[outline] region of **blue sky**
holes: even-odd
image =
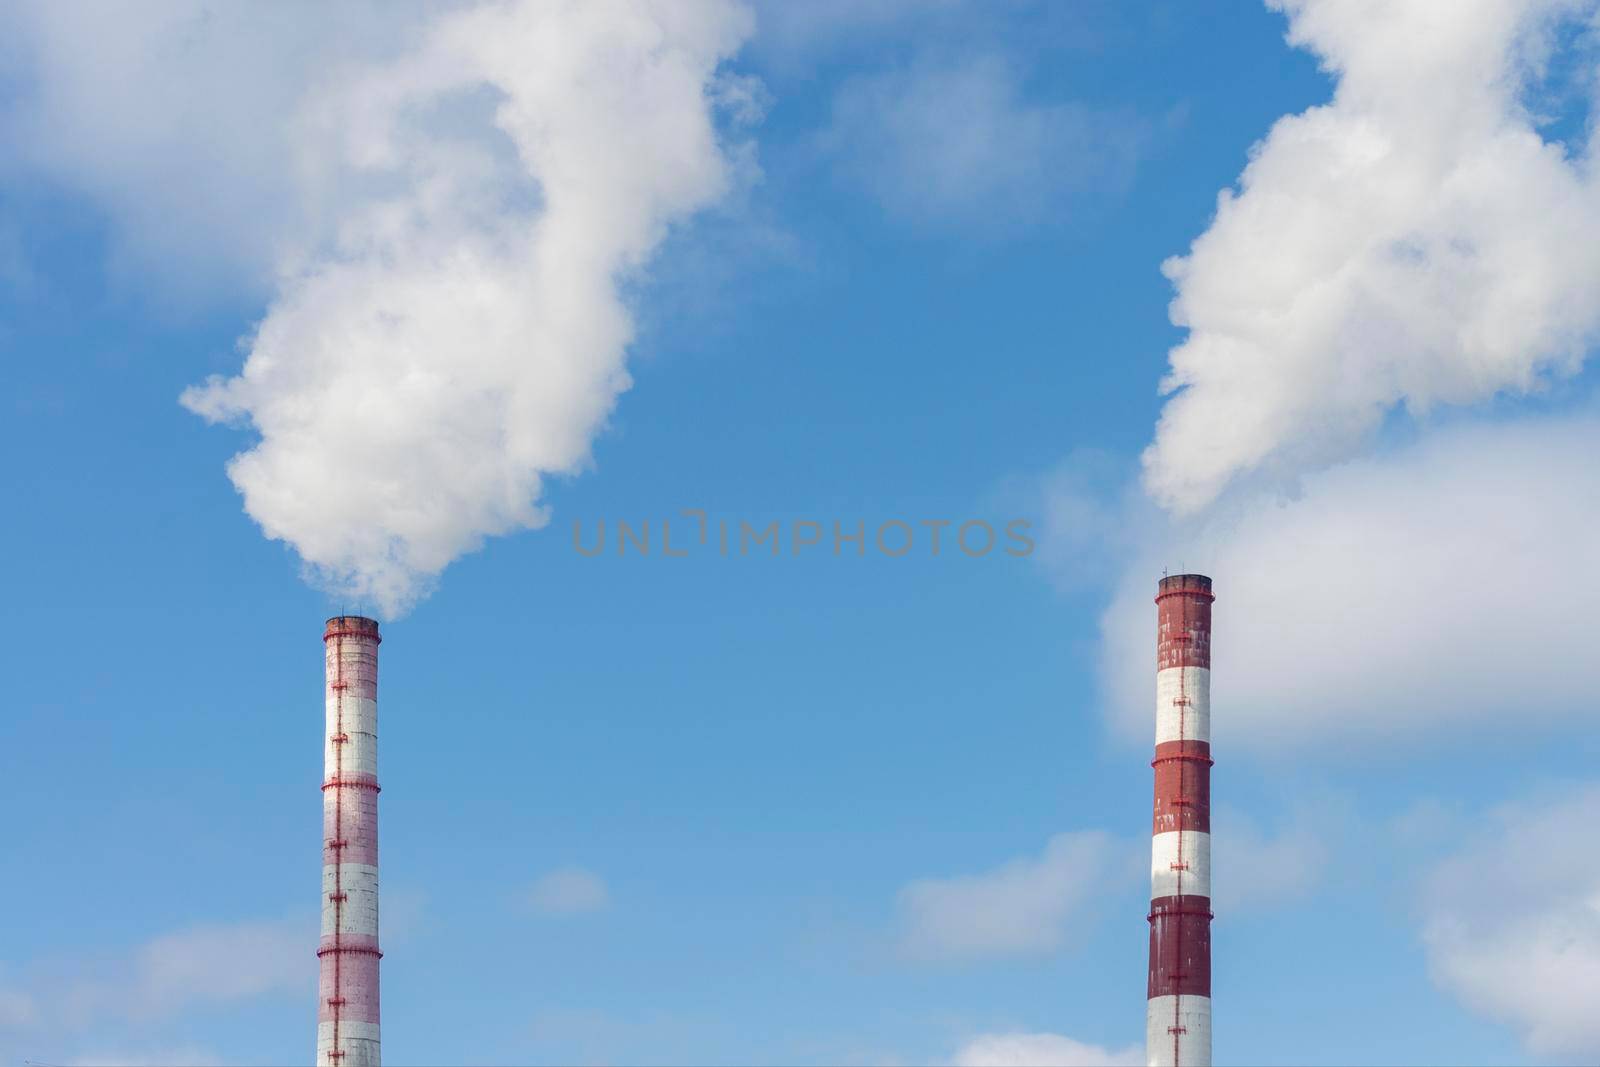
[[[1591,691],[1599,427],[1586,360],[1600,326],[1600,198],[1587,153],[1590,4],[1529,0],[1194,9],[1174,3],[681,5],[682,23],[622,4],[590,6],[595,24],[529,3],[476,51],[472,5],[346,6],[339,15],[173,0],[126,15],[21,3],[0,48],[0,348],[6,675],[0,740],[11,876],[0,883],[0,1047],[9,1063],[300,1063],[313,1045],[322,619],[347,607],[385,615],[381,698],[385,1052],[392,1063],[980,1063],[1009,1034],[1043,1057],[1138,1063],[1144,992],[1152,587],[1165,567],[1216,578],[1216,1062],[1499,1063],[1593,1061],[1600,865],[1581,844],[1600,811]],[[1033,555],[863,554],[579,556],[571,528],[672,519],[676,544],[692,507],[733,523],[862,523],[1029,519]],[[644,19],[684,47],[663,93],[615,102],[561,73],[565,51],[635,70],[608,31]],[[281,537],[264,538],[224,468],[274,418],[315,407],[351,380],[369,407],[277,430],[249,504]],[[178,397],[265,354],[301,374],[231,394],[245,425],[210,426]],[[338,109],[379,83],[417,94],[387,128]],[[486,117],[495,98],[523,103],[544,137],[511,145]],[[471,386],[436,405],[395,385],[443,367]],[[351,494],[394,483],[375,533],[340,509]],[[502,475],[549,516],[509,519],[482,474]],[[518,259],[517,234],[564,269],[552,277]],[[352,308],[366,298],[401,324],[383,335]],[[347,424],[393,449],[339,451]],[[612,398],[606,368],[625,355],[632,386]],[[1157,391],[1172,361],[1183,367],[1177,403]],[[396,203],[422,222],[381,225]]]

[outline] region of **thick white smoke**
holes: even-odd
[[[1338,81],[1332,103],[1281,119],[1255,150],[1234,191],[1221,193],[1215,219],[1186,255],[1164,265],[1177,288],[1171,319],[1190,333],[1171,354],[1168,401],[1145,459],[1145,486],[1160,503],[1181,513],[1196,511],[1247,471],[1282,477],[1347,455],[1398,404],[1417,411],[1536,388],[1545,377],[1577,369],[1600,324],[1600,184],[1592,152],[1544,140],[1526,97],[1542,76],[1552,41],[1596,10],[1591,0],[1268,0],[1290,16],[1290,42],[1314,51]]]
[[[189,389],[182,402],[210,420],[249,423],[261,441],[231,461],[228,472],[266,535],[291,543],[324,584],[392,615],[406,610],[445,566],[489,536],[545,523],[538,500],[545,475],[576,471],[629,377],[623,363],[633,324],[618,290],[619,277],[646,261],[672,224],[713,201],[729,187],[734,162],[719,144],[713,116],[718,68],[752,29],[748,13],[732,0],[532,0],[483,5],[442,15],[397,57],[348,71],[307,96],[293,122],[303,187],[343,189],[341,218],[316,253],[288,265],[239,376]]]

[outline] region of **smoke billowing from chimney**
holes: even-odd
[[[228,473],[266,535],[293,545],[318,580],[339,595],[374,604],[387,616],[406,611],[450,562],[491,536],[546,523],[539,501],[544,477],[579,471],[618,395],[630,385],[624,357],[634,329],[618,279],[647,262],[672,224],[715,201],[731,184],[733,163],[719,142],[713,116],[718,67],[751,31],[749,14],[733,0],[537,2],[486,4],[440,16],[397,58],[347,73],[310,99],[295,122],[304,184],[362,192],[337,218],[332,239],[285,271],[269,312],[246,343],[248,355],[239,376],[190,388],[181,401],[209,420],[249,424],[261,440],[229,462]]]
[[[1537,388],[1548,377],[1576,371],[1600,328],[1600,182],[1590,138],[1564,144],[1544,139],[1535,110],[1558,105],[1561,91],[1594,95],[1596,84],[1551,85],[1548,59],[1578,18],[1595,18],[1595,0],[1446,0],[1398,4],[1380,0],[1268,0],[1290,16],[1289,41],[1314,52],[1338,83],[1332,102],[1277,121],[1189,254],[1164,265],[1177,290],[1170,317],[1190,333],[1172,352],[1168,400],[1145,460],[1145,485],[1155,500],[1179,512],[1195,512],[1248,472],[1280,478],[1351,454],[1398,404],[1415,411]]]

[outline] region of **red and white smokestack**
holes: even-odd
[[[1147,1019],[1147,1060],[1150,1065],[1208,1067],[1211,1063],[1211,982],[1210,757],[1209,703],[1212,582],[1206,575],[1186,574],[1162,578],[1158,588],[1157,691],[1151,891]]]
[[[325,775],[323,784],[324,838],[318,1030],[316,1063],[321,1067],[351,1067],[380,1064],[377,801],[377,678],[379,627],[373,619],[342,615],[328,620],[325,631]]]

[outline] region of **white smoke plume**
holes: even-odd
[[[487,3],[441,13],[396,56],[355,66],[323,81],[303,98],[292,122],[298,180],[308,196],[336,187],[341,211],[329,235],[282,269],[276,297],[251,338],[242,372],[186,391],[182,403],[209,420],[249,424],[261,440],[229,463],[230,476],[265,535],[291,543],[322,584],[392,615],[406,611],[451,561],[489,537],[546,522],[539,500],[543,478],[581,469],[593,438],[630,382],[624,360],[634,329],[618,283],[646,263],[672,224],[711,204],[731,186],[739,159],[719,142],[714,111],[726,84],[718,70],[752,30],[749,13],[733,0],[529,0]]]
[[[1533,104],[1557,42],[1570,46],[1597,9],[1591,0],[1267,0],[1290,18],[1289,42],[1314,52],[1338,82],[1332,102],[1280,120],[1255,149],[1234,190],[1221,193],[1212,226],[1164,270],[1177,286],[1171,320],[1190,332],[1172,354],[1164,390],[1172,392],[1145,458],[1145,487],[1158,502],[1182,514],[1199,510],[1246,473],[1280,479],[1348,455],[1398,405],[1415,412],[1536,388],[1550,377],[1576,371],[1600,324],[1600,180],[1591,146],[1546,141]]]

